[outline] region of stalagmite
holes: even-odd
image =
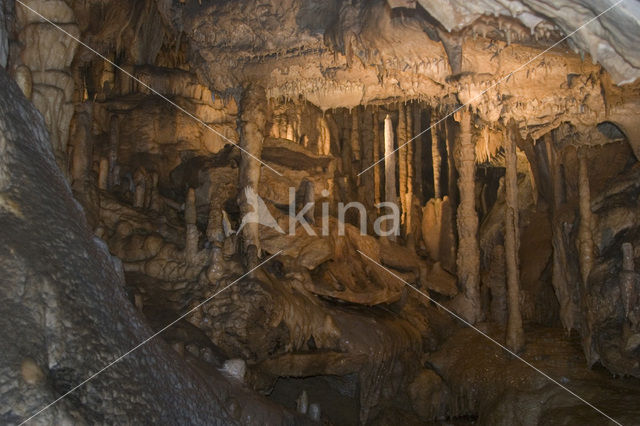
[[[478,219],[475,207],[475,172],[476,168],[475,155],[475,147],[472,140],[471,127],[471,113],[463,109],[458,113],[456,118],[460,123],[460,133],[455,148],[455,155],[457,162],[457,168],[459,172],[458,185],[460,193],[460,201],[457,213],[457,223],[459,242],[457,257],[457,274],[464,291],[464,299],[461,314],[470,322],[475,323],[482,318],[479,288],[480,258],[478,239]]]
[[[431,148],[433,168],[434,199],[435,198],[439,199],[442,196],[441,191],[440,174],[441,176],[441,163],[442,159],[441,157],[439,143],[438,139],[437,124],[437,119],[435,115],[435,111],[432,111],[431,122],[431,137],[432,143]]]
[[[238,205],[243,216],[252,212],[254,207],[250,205],[247,195],[247,190],[251,189],[257,195],[261,171],[261,163],[257,160],[261,158],[266,121],[266,95],[263,87],[250,84],[244,91],[240,106],[240,118],[241,124],[240,145],[244,150],[241,154],[241,160],[239,170],[239,178]],[[242,228],[243,247],[246,251],[251,245],[255,246],[257,256],[261,255],[258,223],[248,223]]]
[[[118,149],[119,133],[119,121],[117,115],[112,115],[110,122],[109,145],[109,162],[108,187],[113,188],[118,182],[118,177],[116,172],[117,160]]]
[[[98,183],[98,188],[101,190],[108,190],[109,168],[109,160],[105,157],[101,157],[99,164]]]
[[[186,231],[185,254],[187,263],[193,264],[196,259],[198,251],[198,244],[199,236],[196,222],[197,220],[195,192],[193,188],[189,188],[185,203],[185,211],[184,211]]]
[[[143,208],[145,205],[145,196],[147,188],[146,181],[147,176],[145,169],[141,167],[136,170],[133,177],[135,186],[134,195],[134,200],[133,205],[137,208]]]
[[[508,298],[508,317],[506,343],[509,348],[516,353],[521,351],[524,347],[524,335],[519,303],[520,295],[518,255],[519,251],[518,190],[517,166],[516,140],[518,129],[515,121],[511,120],[504,139],[506,164],[505,185],[506,200],[504,241]]]
[[[374,200],[375,204],[379,204],[382,199],[381,174],[382,162],[378,163],[380,159],[380,126],[378,108],[374,106],[373,111],[373,162],[376,163],[373,168],[374,184]]]
[[[391,117],[387,114],[385,118],[384,127],[385,155],[385,202],[397,203],[396,182],[396,157],[394,153],[394,138],[393,127]],[[393,241],[397,238],[393,235],[388,238]]]
[[[578,233],[578,249],[580,257],[580,267],[583,284],[586,285],[588,277],[593,265],[594,257],[594,243],[591,228],[592,221],[591,202],[587,161],[586,154],[581,150],[579,153],[579,176],[578,180],[579,192],[580,223]]]

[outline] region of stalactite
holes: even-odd
[[[244,91],[240,105],[240,116],[241,126],[240,145],[244,150],[241,154],[241,158],[239,170],[238,201],[240,211],[243,216],[254,210],[247,197],[248,193],[258,194],[258,188],[261,171],[261,165],[259,161],[261,157],[266,121],[266,114],[267,108],[264,88],[254,85],[249,85]],[[260,257],[259,223],[247,223],[242,230],[244,252],[252,245],[256,248],[255,254]],[[252,259],[250,263],[256,260]]]
[[[442,197],[441,190],[441,164],[442,158],[441,156],[438,138],[438,131],[437,118],[433,110],[431,117],[431,148],[433,168],[433,176],[434,194],[434,198],[440,199]]]
[[[189,188],[185,203],[185,211],[184,211],[186,231],[185,250],[185,255],[187,263],[191,264],[195,263],[198,251],[198,243],[199,237],[196,222],[197,220],[195,192],[193,188]]]
[[[382,200],[381,174],[382,162],[378,163],[380,159],[380,127],[378,107],[374,105],[373,110],[373,162],[376,163],[373,168],[374,182],[374,200],[375,204],[379,204]]]
[[[401,206],[402,218],[402,223],[406,231],[406,224],[407,214],[409,207],[406,202],[407,186],[407,147],[405,144],[407,140],[406,135],[406,109],[404,104],[400,101],[398,108],[398,118],[397,133],[398,149],[397,153],[398,157],[398,166],[399,194]]]
[[[109,145],[109,165],[108,184],[109,188],[113,188],[118,182],[118,177],[116,172],[117,160],[119,137],[119,120],[117,115],[112,115],[110,122]]]
[[[478,219],[475,207],[475,172],[476,168],[475,155],[475,147],[472,140],[471,127],[471,112],[462,109],[457,115],[461,125],[460,132],[455,148],[455,153],[459,175],[458,186],[460,193],[460,201],[457,214],[457,223],[459,242],[457,256],[457,274],[464,290],[465,303],[462,314],[469,321],[474,323],[482,318],[479,288],[479,266]]]
[[[385,202],[397,203],[396,184],[396,157],[393,152],[394,150],[394,138],[393,127],[391,117],[387,114],[385,118],[384,125],[385,157]],[[393,235],[388,238],[392,241],[395,241],[396,237]]]
[[[413,124],[413,133],[417,139],[413,142],[414,146],[414,161],[413,165],[415,178],[414,179],[414,192],[418,198],[421,206],[423,202],[423,175],[422,170],[423,142],[424,138],[422,126],[422,105],[418,101],[413,108],[413,116],[412,120]]]
[[[507,288],[509,304],[506,343],[509,348],[516,353],[521,351],[524,347],[524,334],[522,326],[522,320],[519,303],[520,295],[518,255],[519,251],[519,230],[517,166],[516,140],[518,129],[516,123],[512,119],[506,131],[504,140],[506,165],[505,184],[506,203],[505,214],[505,230],[504,234]]]
[[[586,285],[588,277],[593,265],[594,251],[594,243],[591,229],[592,219],[590,190],[589,185],[588,166],[585,152],[581,150],[579,153],[579,180],[578,178],[579,194],[580,224],[578,232],[578,250],[580,254],[580,266],[583,283]]]

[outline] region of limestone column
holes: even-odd
[[[449,120],[444,120],[441,124],[441,131],[443,131],[445,135],[447,154],[448,176],[448,197],[453,207],[457,204],[456,181],[456,165],[454,156],[455,134],[454,123]]]
[[[457,274],[463,289],[465,301],[462,314],[469,322],[474,323],[481,319],[482,315],[479,289],[480,253],[478,239],[478,219],[475,207],[475,173],[476,169],[475,154],[475,147],[472,140],[471,127],[471,114],[468,110],[464,109],[457,113],[457,118],[460,123],[460,134],[455,145],[455,156],[459,175],[458,184],[460,195],[460,201],[457,212],[457,225],[459,241],[457,256]]]
[[[378,108],[374,105],[373,110],[373,161],[377,164],[373,167],[374,183],[374,200],[375,204],[379,204],[382,200],[381,177],[381,169],[382,165],[378,162],[380,159],[380,125],[378,112]]]
[[[591,208],[591,191],[589,188],[589,174],[586,153],[581,149],[578,153],[578,192],[580,199],[580,226],[578,229],[578,250],[580,253],[580,271],[582,275],[582,281],[586,286],[593,264],[593,256],[594,248],[593,237],[591,234],[591,223],[592,219]]]
[[[438,139],[437,118],[435,114],[435,110],[433,110],[431,116],[431,139],[432,143],[431,147],[433,170],[434,198],[439,199],[442,197],[441,190],[441,185],[440,181],[441,177],[441,161],[442,161]]]
[[[413,183],[414,178],[413,163],[415,141],[412,141],[413,135],[413,111],[412,104],[408,104],[406,107],[406,114],[405,143],[411,141],[411,142],[406,145],[406,170],[407,170],[405,203],[406,211],[406,225],[407,245],[414,248],[415,242],[415,234],[416,234],[413,211],[414,188]]]
[[[398,164],[399,194],[402,212],[402,223],[406,229],[406,219],[408,210],[408,206],[406,205],[407,183],[407,147],[405,144],[407,140],[406,135],[406,109],[404,104],[400,101],[398,108],[398,122],[397,131],[398,149],[397,153],[398,157]]]
[[[195,193],[194,188],[189,188],[185,203],[185,220],[186,230],[185,253],[187,263],[191,264],[195,263],[198,251],[198,243],[199,237],[196,223],[197,219]]]
[[[507,290],[508,294],[508,315],[506,345],[514,352],[520,352],[524,347],[524,335],[519,302],[520,296],[518,255],[519,251],[519,231],[517,165],[516,140],[518,129],[515,121],[511,120],[505,134],[504,144],[506,165],[505,182],[506,205],[505,214],[505,235],[504,233]]]
[[[392,120],[387,113],[384,124],[385,157],[385,202],[397,203],[396,182],[396,157],[394,152],[394,137]],[[395,235],[391,235],[388,240],[395,241],[396,239]]]
[[[413,116],[412,120],[413,124],[413,134],[417,136],[414,142],[414,192],[417,196],[421,205],[423,201],[423,182],[422,167],[423,145],[423,141],[424,139],[422,133],[423,132],[421,120],[422,114],[422,104],[417,102],[413,109]]]
[[[239,168],[238,203],[242,217],[253,211],[254,207],[249,203],[247,191],[258,195],[258,190],[261,171],[261,163],[257,160],[261,158],[266,123],[267,103],[265,91],[263,87],[251,84],[245,88],[240,104],[240,147],[244,149],[241,153],[241,159]],[[260,257],[259,223],[248,223],[242,228],[243,246],[245,253],[252,244],[256,249],[255,253]]]

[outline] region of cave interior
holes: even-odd
[[[1,0],[0,5],[0,406],[1,424],[96,424],[557,425],[640,424],[640,153],[640,3],[636,0],[480,0]]]

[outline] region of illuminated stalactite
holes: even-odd
[[[504,234],[505,246],[506,277],[508,296],[508,317],[506,343],[508,347],[516,353],[521,351],[524,347],[524,336],[519,302],[520,298],[519,269],[519,226],[518,193],[516,133],[519,131],[513,119],[507,128],[504,141],[506,166],[505,181],[506,206],[505,211],[505,230]]]
[[[397,203],[396,182],[396,157],[394,153],[394,139],[393,126],[391,118],[387,113],[385,118],[384,127],[385,155],[385,202]],[[397,238],[393,235],[388,238],[393,241]]]
[[[456,141],[455,154],[459,174],[458,185],[460,196],[460,201],[457,212],[457,225],[459,241],[457,256],[457,274],[464,291],[464,305],[462,314],[468,321],[473,322],[480,320],[482,316],[479,290],[480,254],[478,240],[478,218],[475,207],[475,173],[476,169],[475,148],[472,138],[471,127],[471,112],[462,109],[457,115],[460,122],[460,134]]]
[[[578,186],[579,194],[580,223],[578,233],[578,247],[580,258],[580,266],[583,283],[586,285],[588,277],[593,265],[594,257],[594,243],[591,228],[592,223],[591,200],[587,159],[585,152],[581,150],[578,154],[579,168]]]
[[[442,197],[441,190],[441,166],[442,158],[441,156],[438,138],[438,133],[437,116],[435,115],[435,111],[432,111],[431,118],[431,149],[433,168],[434,198],[440,199]]]
[[[248,203],[246,189],[251,189],[257,195],[261,171],[261,164],[259,160],[261,158],[266,122],[266,113],[267,109],[265,89],[256,85],[249,85],[244,91],[240,105],[240,116],[241,126],[240,145],[243,149],[239,168],[238,203],[240,211],[243,216],[253,211],[253,207]],[[255,254],[260,256],[259,223],[247,223],[242,230],[243,246],[245,253],[250,246],[255,246]]]

